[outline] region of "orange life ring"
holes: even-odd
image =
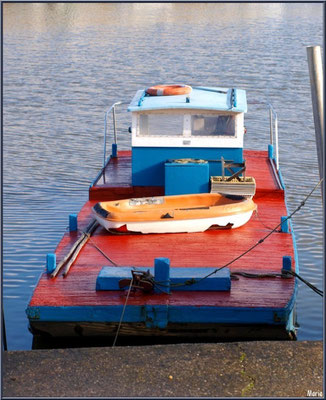
[[[156,85],[146,89],[146,93],[152,96],[163,96],[178,95],[189,94],[192,90],[191,86],[185,85]]]

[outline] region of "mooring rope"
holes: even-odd
[[[182,283],[176,284],[170,284],[170,287],[184,286],[188,285],[192,285],[200,282],[215,274],[222,269],[227,267],[247,254],[263,242],[276,231],[280,228],[282,224],[292,218],[292,216],[296,213],[305,205],[306,201],[310,198],[313,193],[322,182],[323,177],[314,187],[310,192],[294,211],[280,223],[276,226],[266,235],[248,249],[238,256],[221,267],[220,267],[203,277],[198,280],[196,280],[193,278],[186,281]],[[302,278],[298,274],[294,273],[296,277],[306,284],[317,293],[323,297],[323,291],[322,291]],[[158,282],[153,282],[157,285],[162,286],[167,286]]]
[[[255,216],[258,220],[266,229],[270,231],[274,229],[270,227],[269,227],[261,220],[260,215],[258,211],[258,209],[256,209],[255,212]]]
[[[130,293],[133,283],[133,278],[132,276],[126,298],[122,312],[118,326],[115,337],[113,343],[112,347],[114,347],[116,343],[120,330],[121,326],[125,311],[129,297]]]
[[[296,277],[303,282],[318,294],[322,296],[323,296],[323,291],[322,291],[312,284],[293,271],[283,269],[282,268],[281,273],[261,273],[263,274],[255,273],[251,273],[240,271],[232,271],[231,275],[231,279],[236,279],[236,280],[240,279],[236,276],[239,275],[248,278],[261,279],[274,277],[285,278],[291,278],[292,276]]]
[[[293,271],[283,270],[282,269],[282,273],[287,274],[293,276],[297,278],[307,285],[310,288],[322,297],[323,297],[323,291],[319,289],[315,286],[309,282],[307,281],[299,275]]]
[[[119,265],[112,260],[97,244],[93,241],[93,239],[89,236],[88,240],[107,260],[115,266],[118,267]],[[82,230],[78,229],[78,232],[82,234],[86,234],[87,233]]]
[[[110,262],[115,266],[118,267],[119,265],[113,261],[110,257],[105,254],[105,252],[98,247],[92,239],[89,239],[89,240],[96,249]]]

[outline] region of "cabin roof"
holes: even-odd
[[[206,87],[193,87],[191,93],[186,95],[162,96],[148,96],[145,91],[147,89],[138,90],[128,107],[128,111],[144,111],[166,109],[195,109],[239,112],[247,112],[246,90],[243,90],[234,88]]]

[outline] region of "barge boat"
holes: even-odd
[[[89,199],[77,215],[69,215],[69,231],[64,234],[54,253],[48,254],[46,265],[26,310],[31,331],[35,336],[56,337],[103,337],[110,343],[117,337],[150,337],[189,340],[196,338],[203,340],[294,339],[296,335],[294,321],[294,310],[297,288],[296,278],[283,273],[289,270],[298,272],[297,256],[292,228],[287,216],[284,185],[279,168],[278,155],[277,119],[271,107],[271,142],[262,150],[244,150],[244,115],[247,111],[246,91],[234,88],[178,86],[176,92],[174,86],[161,86],[137,91],[128,108],[131,115],[131,150],[118,151],[116,121],[116,108],[126,103],[116,102],[105,114],[103,167],[89,189]],[[178,208],[188,208],[189,199],[211,196],[238,198],[255,206],[250,208],[250,215],[242,226],[232,229],[232,223],[212,224],[198,232],[192,220],[189,227],[179,229],[168,234],[163,230],[153,233],[130,232],[125,223],[120,224],[118,232],[97,223],[93,216],[104,210],[107,204],[140,204],[145,201],[155,203],[156,199],[178,198]],[[106,149],[108,140],[107,130],[111,114],[114,133],[111,155],[107,155]]]

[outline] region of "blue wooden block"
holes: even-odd
[[[77,214],[70,214],[69,217],[69,230],[70,232],[75,231],[77,231],[78,227],[77,216]]]
[[[97,278],[96,283],[96,290],[120,290],[119,285],[119,281],[122,279],[131,279],[132,275],[131,273],[132,267],[103,267],[100,272]],[[150,268],[141,267],[137,267],[137,271],[141,271],[145,272]]]
[[[229,291],[231,287],[230,269],[225,268],[213,274],[207,278],[202,280],[202,278],[215,271],[215,268],[203,267],[205,268],[170,268],[170,291]],[[120,290],[119,285],[119,281],[122,279],[131,279],[131,266],[127,267],[103,267],[98,276],[96,282],[96,290],[111,290],[115,291]],[[155,273],[153,268],[143,267],[137,267],[136,270],[145,272],[149,270],[153,276]],[[162,286],[156,285],[163,290],[156,290],[157,293],[167,292],[166,282]],[[164,281],[164,276],[161,280],[160,275],[156,275],[155,281],[160,278],[157,282]],[[183,284],[188,282],[188,284],[181,285]]]
[[[210,274],[216,270],[215,268],[203,267],[205,268],[171,268],[170,272],[171,288],[172,291],[229,291],[231,287],[230,269],[225,268],[213,274],[207,278],[202,280],[202,278]],[[186,282],[190,284],[181,285]],[[181,286],[173,286],[175,285],[179,285]]]
[[[117,144],[113,143],[112,146],[112,156],[113,158],[117,158]]]
[[[289,222],[286,216],[282,216],[281,219],[281,232],[288,233],[289,233]]]
[[[283,256],[283,260],[282,269],[286,270],[287,271],[291,271],[292,269],[292,260],[291,256]]]
[[[56,266],[56,254],[54,253],[48,253],[46,259],[46,265],[47,273],[51,273],[55,270]]]
[[[154,280],[162,285],[162,286],[155,287],[154,290],[157,293],[162,293],[162,291],[166,293],[170,293],[170,260],[167,258],[155,258],[154,265]]]
[[[271,159],[273,159],[274,149],[272,144],[269,144],[268,147],[268,157]]]
[[[204,193],[209,193],[209,163],[190,163],[184,164],[168,162],[163,165],[165,165],[165,195],[177,195],[181,194]]]

